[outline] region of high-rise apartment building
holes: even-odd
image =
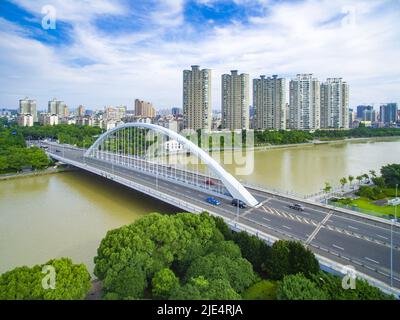
[[[290,103],[289,110],[289,125],[290,129],[303,130],[314,130],[320,128],[320,84],[318,79],[314,78],[312,74],[298,74],[296,78],[290,81],[290,90],[289,99]]]
[[[372,105],[360,105],[358,106],[357,107],[357,120],[364,121],[368,121],[375,122],[376,120],[376,113]]]
[[[135,99],[135,116],[141,117],[145,117],[154,118],[156,115],[156,111],[152,104],[149,102],[137,99]]]
[[[397,117],[398,109],[397,103],[388,103],[380,106],[380,122],[384,123],[385,124],[392,124],[396,122],[397,121]]]
[[[177,107],[172,107],[171,112],[172,115],[174,116],[178,116],[182,115],[183,111],[181,108]]]
[[[211,96],[211,69],[204,69],[200,70],[199,66],[191,66],[192,70],[183,70],[183,104],[184,126],[185,129],[191,129],[195,130],[202,129],[211,130],[212,113]]]
[[[326,82],[322,83],[320,87],[320,128],[342,128],[349,129],[349,87],[347,83],[342,80],[342,78],[328,78]]]
[[[286,82],[284,78],[278,78],[276,74],[271,77],[266,78],[263,74],[259,79],[253,79],[253,89],[254,125],[254,129],[258,129],[262,130],[267,129],[286,130]]]
[[[76,113],[78,117],[83,117],[85,114],[85,110],[84,106],[80,105],[77,109],[77,112]]]
[[[230,74],[223,74],[221,77],[221,101],[222,123],[222,128],[232,130],[244,129],[249,130],[249,75],[243,73],[239,75],[237,70],[232,70]]]
[[[37,122],[38,121],[37,110],[36,100],[32,100],[26,97],[26,98],[19,100],[19,114],[21,115],[28,114],[32,115],[33,119],[33,122]]]
[[[46,113],[58,115],[60,117],[67,117],[69,114],[67,105],[62,101],[58,100],[55,98],[52,99],[52,100],[48,102],[48,112]]]

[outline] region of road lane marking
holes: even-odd
[[[350,225],[347,226],[350,228],[356,230],[358,230],[358,228]]]
[[[263,219],[270,222],[271,220],[264,217],[261,218]]]
[[[379,262],[368,257],[365,257],[365,259],[374,263],[379,264]]]
[[[344,248],[339,246],[335,244],[332,244],[333,247],[341,250],[344,251]]]
[[[282,225],[282,227],[287,228],[285,229],[291,230],[292,228],[285,225]]]
[[[367,265],[364,266],[364,267],[370,270],[375,271],[375,269]]]
[[[312,233],[307,239],[305,243],[307,247],[311,242],[316,236],[320,230],[326,223],[329,220],[333,213],[333,211],[330,211],[319,224],[317,224],[315,229]]]
[[[384,239],[388,240],[390,238],[377,234],[375,235],[377,236]]]

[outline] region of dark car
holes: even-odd
[[[58,152],[62,152],[60,150],[57,149],[54,151]]]
[[[304,206],[303,206],[299,204],[293,204],[289,205],[289,208],[300,211],[304,211]]]
[[[236,207],[239,206],[239,208],[245,208],[248,206],[242,201],[237,199],[233,199],[231,203],[232,205]]]

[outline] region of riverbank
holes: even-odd
[[[274,145],[270,144],[262,145],[246,148],[247,151],[263,151],[273,149],[299,148],[300,147],[317,145],[330,144],[337,144],[346,142],[367,141],[380,141],[383,139],[391,141],[400,140],[400,136],[382,136],[380,137],[371,137],[349,138],[340,139],[324,140],[315,140],[303,143],[288,144]],[[238,148],[220,149],[214,148],[209,150],[209,152],[222,151],[230,151],[234,150],[235,151],[242,150],[242,148]]]
[[[6,180],[17,179],[36,176],[46,175],[58,173],[63,172],[67,172],[75,170],[77,170],[71,167],[51,167],[46,169],[26,172],[13,173],[5,174],[0,175],[0,181]]]

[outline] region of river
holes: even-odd
[[[100,241],[108,230],[130,223],[150,212],[173,213],[177,209],[119,185],[84,172],[76,171],[56,174],[9,180],[0,182],[0,274],[17,266],[43,263],[52,258],[66,256],[71,257],[74,262],[86,264],[91,272],[93,268],[93,259]],[[359,140],[317,145],[305,145],[287,148],[275,148],[263,151],[255,151],[253,156],[245,160],[250,169],[248,175],[237,177],[252,184],[305,194],[318,192],[327,180],[333,185],[338,185],[341,177],[351,175],[356,176],[372,169],[378,171],[383,164],[400,163],[400,139],[390,139]],[[234,174],[238,172],[236,164],[225,164],[226,169]]]

